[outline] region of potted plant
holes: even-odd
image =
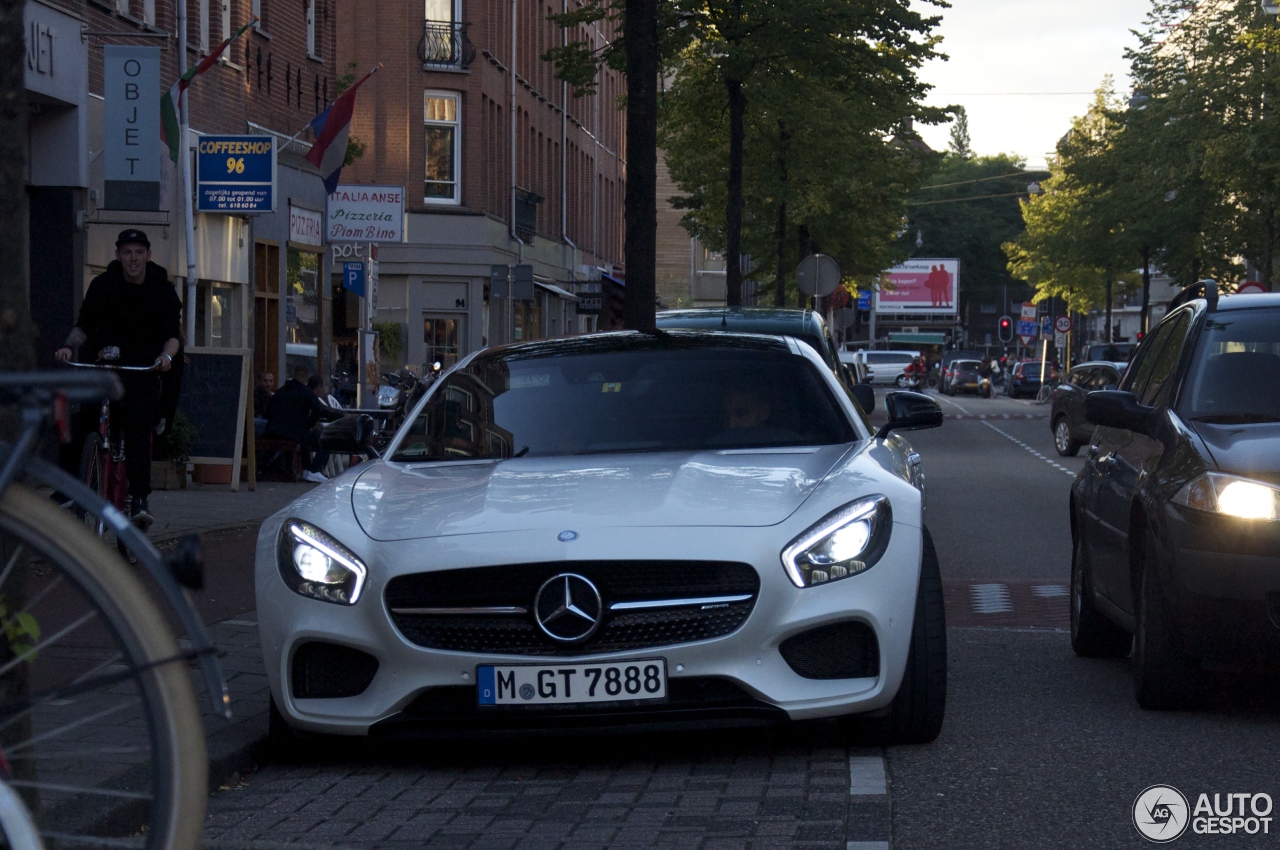
[[[168,423],[163,433],[157,435],[153,442],[152,486],[156,489],[186,489],[186,466],[190,459],[190,453],[196,443],[198,432],[193,424],[180,409],[178,410],[172,423]]]

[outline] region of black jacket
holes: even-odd
[[[118,346],[120,350],[120,365],[147,366],[154,362],[168,340],[181,337],[181,303],[165,269],[157,264],[148,262],[143,284],[131,284],[125,281],[121,264],[113,260],[104,272],[92,281],[83,301],[76,324],[85,334],[87,339],[80,352],[81,362],[94,362],[100,350],[108,346]]]
[[[301,442],[315,423],[321,420],[329,421],[340,418],[342,414],[325,405],[304,383],[292,378],[275,392],[268,407],[266,432],[271,435]]]

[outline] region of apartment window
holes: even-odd
[[[202,52],[207,54],[210,49],[210,0],[200,0],[199,7],[199,48]]]
[[[266,32],[268,24],[268,0],[252,0],[251,7],[251,14],[259,20],[255,26],[257,30]]]
[[[156,17],[155,0],[143,0],[143,19],[146,24],[154,26],[156,22]]]
[[[130,0],[116,0],[114,5],[116,10],[119,14],[126,15],[130,14]]]
[[[447,23],[452,25],[456,20],[454,0],[425,0],[425,6],[424,13],[426,21],[434,23]]]
[[[316,31],[316,12],[317,0],[310,0],[306,4],[306,23],[307,53],[310,58],[318,59],[319,57],[317,46]]]
[[[425,95],[425,165],[424,198],[427,203],[458,203],[460,199],[460,183],[458,175],[460,152],[459,94],[427,91]]]
[[[227,39],[232,35],[231,4],[231,0],[221,0],[221,25],[222,39]],[[229,54],[224,55],[224,61],[229,60]]]

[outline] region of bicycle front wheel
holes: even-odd
[[[24,487],[13,486],[0,498],[0,750],[11,768],[10,785],[20,793],[47,845],[59,847],[137,846],[155,850],[196,850],[202,833],[207,789],[207,761],[203,731],[185,661],[155,604],[120,559],[67,514]]]

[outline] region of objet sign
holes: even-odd
[[[104,208],[118,210],[157,211],[160,204],[160,158],[158,129],[160,125],[160,48],[107,45],[104,49]]]

